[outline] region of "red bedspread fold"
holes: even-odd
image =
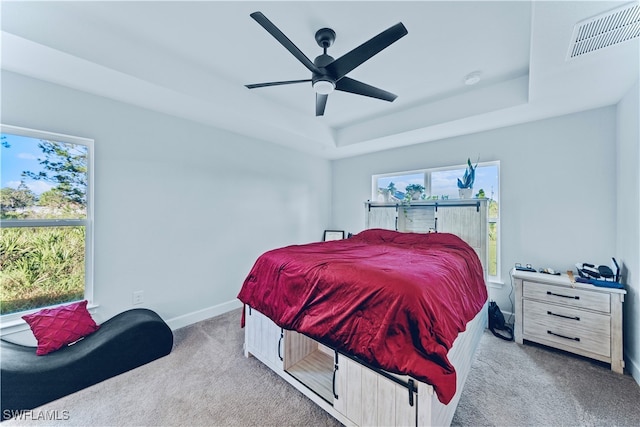
[[[456,374],[447,354],[458,334],[483,306],[487,299],[482,266],[474,250],[457,236],[445,233],[419,234],[373,229],[361,232],[350,239],[290,246],[269,251],[259,257],[246,279],[238,296],[241,301],[258,310],[283,328],[297,331],[337,349],[390,372],[409,375],[433,386],[440,401],[446,404],[454,397],[456,386]]]

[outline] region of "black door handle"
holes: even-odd
[[[332,388],[334,399],[338,399],[338,396],[336,392],[336,375],[338,368],[339,370],[338,361],[338,353],[336,350],[335,353],[334,367],[332,383]]]

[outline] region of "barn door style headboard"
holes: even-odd
[[[443,232],[455,234],[465,241],[475,250],[483,265],[486,275],[488,255],[488,234],[487,219],[488,199],[460,199],[462,200],[423,201],[407,203],[391,203],[365,202],[365,229],[378,228],[407,232],[425,233],[434,232]]]

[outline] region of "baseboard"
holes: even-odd
[[[639,364],[635,362],[635,361],[628,357],[627,356],[625,363],[625,369],[628,371],[638,384],[640,387],[640,368]]]
[[[505,318],[506,323],[510,325],[510,326],[514,326],[515,320],[515,313],[501,309],[502,313]]]
[[[193,312],[166,320],[166,322],[172,330],[174,330],[217,316],[242,307],[242,304],[239,300],[235,299],[230,301]]]

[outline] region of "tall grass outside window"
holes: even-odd
[[[92,160],[93,140],[2,125],[2,148],[0,242],[0,311],[4,320],[9,320],[39,308],[85,299],[92,301],[92,212],[91,208],[92,188]]]

